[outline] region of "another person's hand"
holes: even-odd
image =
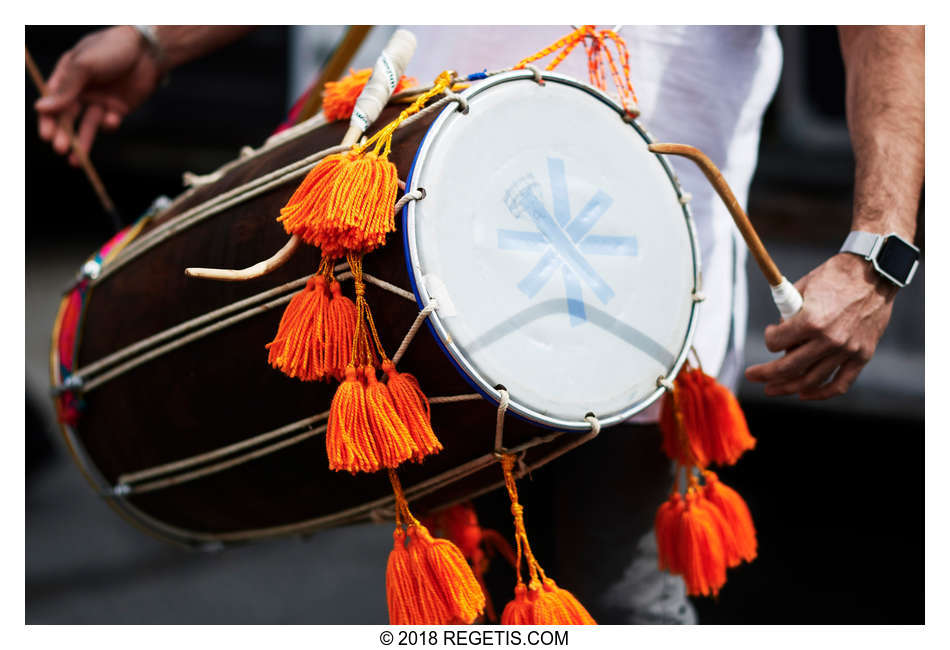
[[[163,73],[138,31],[130,26],[118,26],[92,33],[80,40],[73,48],[62,55],[48,81],[49,95],[38,100],[34,106],[39,114],[38,128],[40,137],[51,142],[55,151],[63,155],[70,150],[69,128],[79,119],[76,133],[81,147],[88,152],[100,128],[111,130],[117,128],[128,113],[137,107],[155,90]],[[69,160],[74,165],[79,162],[72,153]]]
[[[804,298],[804,309],[791,319],[765,329],[765,346],[772,352],[786,352],[782,358],[747,368],[745,375],[750,381],[763,382],[766,395],[772,396],[798,394],[803,399],[825,399],[845,393],[871,358],[889,321],[897,288],[876,274],[869,263],[855,255],[844,253],[833,257],[797,282],[796,286]]]

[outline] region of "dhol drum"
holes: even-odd
[[[396,131],[391,158],[406,184],[398,233],[365,260],[367,289],[384,347],[430,396],[432,423],[445,448],[422,464],[404,463],[399,472],[415,511],[435,509],[503,485],[495,450],[523,453],[525,467],[538,467],[646,408],[664,392],[657,379],[673,379],[684,361],[695,325],[700,294],[698,250],[685,197],[665,160],[647,150],[652,138],[611,98],[586,84],[558,74],[523,70],[493,75],[443,100]],[[186,266],[240,268],[267,256],[287,239],[275,218],[303,175],[322,157],[338,150],[345,123],[295,129],[216,172],[109,245],[89,262],[59,312],[51,363],[66,440],[88,479],[124,516],[162,538],[200,547],[312,531],[321,527],[392,516],[393,498],[385,471],[363,477],[328,470],[322,437],[335,385],[299,382],[269,367],[265,345],[273,338],[283,307],[317,269],[318,252],[307,246],[273,274],[242,283],[220,283],[184,276]],[[390,105],[378,123],[392,119],[401,107]],[[344,267],[337,276],[349,291]]]

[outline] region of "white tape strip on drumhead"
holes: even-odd
[[[510,410],[555,428],[589,429],[585,416],[590,411],[605,425],[626,419],[658,397],[656,377],[673,375],[683,360],[694,326],[698,258],[687,210],[664,162],[647,150],[647,136],[621,119],[617,105],[595,91],[559,75],[546,75],[547,83],[539,86],[528,73],[507,73],[466,91],[468,114],[448,108],[432,126],[418,153],[408,189],[425,188],[425,198],[409,204],[406,233],[411,270],[422,304],[438,299],[438,309],[430,320],[447,352],[479,388],[494,397],[494,385],[505,385],[511,396]]]

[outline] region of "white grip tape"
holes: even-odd
[[[351,125],[359,128],[361,132],[365,132],[379,116],[388,101],[405,70],[416,49],[416,38],[411,32],[399,28],[393,35],[376,62],[371,76],[356,102],[351,119]]]
[[[796,314],[802,309],[803,303],[803,298],[797,289],[783,276],[781,283],[771,287],[771,291],[774,302],[784,320],[790,318]]]

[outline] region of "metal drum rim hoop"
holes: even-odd
[[[452,340],[436,309],[429,314],[426,323],[435,340],[446,356],[471,386],[487,400],[496,405],[500,404],[501,394],[497,387],[486,381]],[[418,244],[415,237],[416,213],[416,201],[411,201],[404,206],[402,228],[406,262],[412,290],[420,310],[425,309],[431,301],[426,292],[421,291],[422,270],[419,264]],[[588,413],[579,413],[577,420],[567,420],[542,414],[519,402],[516,396],[511,396],[507,411],[520,418],[550,429],[574,431],[590,431],[590,422],[585,419]],[[687,197],[666,160],[658,154],[654,154],[662,166],[677,193],[689,235],[693,266],[693,291],[695,297],[701,290],[699,247]],[[590,94],[612,109],[637,132],[647,146],[655,142],[651,135],[634,120],[624,118],[624,110],[620,104],[598,89],[559,73],[540,72],[542,81],[572,86]],[[438,132],[458,109],[453,105],[445,108],[430,126],[417,151],[406,184],[406,192],[420,190],[418,169],[422,167]],[[647,408],[666,391],[659,385],[655,390],[639,402],[607,416],[595,413],[601,425],[607,427],[621,423]],[[461,96],[468,100],[490,88],[506,82],[536,78],[536,71],[519,70],[496,75],[461,92]],[[684,342],[667,376],[675,377],[685,361],[694,335],[697,319],[698,301],[693,299]]]

